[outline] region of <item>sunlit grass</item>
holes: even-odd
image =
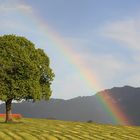
[[[2,122],[5,120],[0,119],[0,140],[50,140],[130,140],[140,140],[140,127],[121,126],[105,125],[101,125],[93,123],[74,122],[62,121],[55,120],[39,119],[34,119],[24,118],[11,123],[6,123]]]

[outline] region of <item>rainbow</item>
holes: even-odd
[[[68,45],[63,39],[62,37],[52,30],[48,24],[40,18],[40,17],[35,11],[32,13],[28,15],[26,12],[21,11],[21,13],[27,17],[30,22],[31,20],[33,24],[34,23],[37,28],[39,28],[40,32],[42,32],[44,36],[51,44],[54,49],[58,50],[63,54],[65,58],[67,58],[70,63],[76,68],[81,76],[84,80],[87,85],[90,88],[95,92],[99,91],[101,88],[102,87],[100,83],[101,83],[94,73],[94,71],[91,71],[86,65],[82,59],[77,56],[73,49],[69,49],[72,47],[67,47]],[[122,111],[121,106],[118,105],[113,103],[113,97],[105,91],[104,92],[101,96],[100,93],[97,98],[98,98],[99,101],[112,117],[113,121],[118,124],[129,125],[131,125],[131,122],[127,115]],[[22,1],[19,2],[21,2],[25,5],[29,6],[28,4]]]

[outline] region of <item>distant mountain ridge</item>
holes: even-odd
[[[100,123],[119,124],[113,120],[111,114],[108,113],[108,110],[106,110],[101,102],[98,98],[98,95],[105,96],[107,96],[107,100],[112,102],[114,105],[118,105],[122,108],[121,109],[127,118],[131,121],[133,125],[140,125],[140,89],[139,87],[137,88],[129,86],[125,86],[123,87],[115,87],[111,89],[104,90],[92,96],[82,97],[78,97],[71,99],[67,100],[59,99],[50,99],[50,100],[46,102],[46,101],[35,102],[35,103],[24,101],[26,102],[18,103],[13,103],[13,113],[20,113],[24,116],[26,117],[39,118],[51,118],[63,120],[84,121],[86,121],[91,120],[95,122]],[[5,108],[3,103],[1,106],[0,104],[0,113],[4,113]],[[108,97],[111,96],[111,98]]]

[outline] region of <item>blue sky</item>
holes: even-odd
[[[69,99],[78,96],[86,96],[95,94],[97,90],[88,86],[87,82],[81,76],[76,68],[76,66],[69,61],[66,56],[62,55],[62,52],[53,47],[52,43],[47,40],[36,21],[41,22],[46,22],[48,26],[60,36],[62,40],[70,44],[67,47],[73,50],[80,59],[84,62],[86,67],[97,77],[102,89],[106,88],[110,88],[114,86],[122,86],[127,85],[136,86],[140,86],[140,38],[140,0],[41,0],[37,1],[31,0],[0,0],[0,34],[12,34],[23,35],[35,43],[37,47],[44,49],[51,59],[51,64],[56,76],[52,86],[53,92],[52,97],[57,98]],[[34,20],[30,19],[33,15],[38,18]]]

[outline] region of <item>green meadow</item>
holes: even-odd
[[[0,121],[0,140],[140,140],[140,127],[122,126],[105,125],[93,123],[79,122],[62,121],[56,120],[38,119],[34,119],[24,118],[22,119],[12,123],[4,123],[2,119]]]

